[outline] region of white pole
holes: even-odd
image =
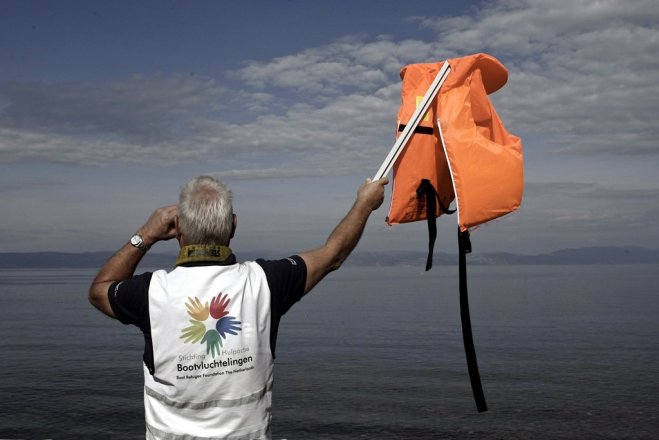
[[[428,110],[432,101],[437,95],[441,87],[451,70],[448,61],[445,61],[423,98],[410,118],[402,133],[398,138],[373,179],[374,180],[380,179],[388,174],[396,160],[411,137],[414,131],[425,114]]]

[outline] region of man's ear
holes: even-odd
[[[234,237],[237,226],[237,218],[236,214],[232,214],[232,227],[230,237],[231,240]]]

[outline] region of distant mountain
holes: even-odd
[[[500,252],[480,254],[476,252],[468,255],[468,264],[473,265],[502,265],[591,264],[636,264],[659,263],[659,250],[640,247],[628,246],[626,247],[588,247],[569,249],[564,249],[549,253],[534,255],[517,254]],[[51,252],[38,252],[34,253],[0,253],[0,268],[98,268],[111,257],[112,252],[71,253]],[[354,252],[345,265],[360,266],[425,265],[426,254],[422,252],[410,251],[390,252]],[[140,263],[140,267],[159,267],[168,268],[173,266],[176,254],[148,253]],[[282,258],[281,254],[266,251],[258,253],[241,253],[237,256],[241,261],[252,260],[258,257],[269,259]],[[457,255],[437,252],[432,259],[436,265],[457,265]]]
[[[467,260],[470,265],[530,265],[553,264],[612,264],[659,263],[659,250],[640,247],[628,246],[626,247],[589,247],[570,249],[564,249],[549,253],[533,255],[518,254],[499,252],[481,254],[477,252],[468,255]],[[374,252],[357,252],[349,258],[350,264],[362,266],[367,265],[375,265],[382,266],[399,264],[414,265],[425,265],[426,254],[422,252],[394,252],[390,253]],[[436,252],[433,257],[433,263],[440,265],[453,265],[458,263],[458,255]]]
[[[112,256],[112,252],[69,253],[57,252],[36,252],[34,253],[0,253],[0,268],[98,268],[103,264]],[[161,254],[155,253],[148,253],[139,265],[144,266],[172,266],[176,255]]]
[[[538,255],[531,258],[531,264],[623,264],[646,263],[659,263],[659,250],[633,246],[626,247],[590,247],[567,249],[559,250],[548,254]]]

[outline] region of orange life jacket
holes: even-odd
[[[423,180],[428,180],[439,196],[434,217],[442,215],[455,198],[457,208],[458,224],[463,231],[516,210],[520,206],[523,190],[523,164],[521,139],[507,132],[488,97],[506,83],[508,74],[504,66],[492,56],[483,53],[448,60],[451,71],[429,109],[395,163],[391,204],[387,220],[390,225],[427,219],[426,199],[416,194]],[[402,86],[402,103],[398,115],[398,130],[403,129],[443,63],[410,64],[401,70]]]
[[[469,313],[465,254],[472,252],[468,229],[519,209],[523,192],[523,163],[521,139],[507,132],[490,101],[488,95],[498,90],[506,83],[508,74],[504,66],[492,56],[483,53],[448,60],[450,71],[421,121],[414,115],[420,103],[427,104],[434,86],[444,74],[439,74],[444,62],[408,65],[401,70],[402,86],[402,103],[398,115],[398,132],[403,132],[409,121],[411,125],[419,121],[413,133],[393,164],[394,175],[391,204],[386,223],[395,224],[427,219],[430,238],[426,270],[431,268],[436,229],[435,219],[443,214],[453,214],[449,207],[455,199],[457,212],[458,231],[460,304],[464,345],[472,388],[478,410],[486,412],[487,408],[478,370]],[[403,137],[397,143],[405,142]],[[398,151],[397,144],[392,151]],[[424,107],[420,107],[418,117]]]

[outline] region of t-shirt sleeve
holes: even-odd
[[[151,271],[143,274],[132,277],[126,280],[116,282],[111,285],[108,291],[108,296],[111,307],[118,320],[124,324],[132,324],[137,326],[142,329],[145,325],[149,326],[148,319],[148,290],[152,274]]]
[[[271,322],[270,343],[271,353],[275,358],[275,349],[280,319],[292,306],[304,296],[307,271],[306,265],[303,259],[298,256],[293,256],[289,258],[278,260],[266,260],[260,259],[255,261],[264,269],[271,294]]]
[[[266,260],[260,259],[256,261],[263,269],[265,273],[271,293],[273,311],[277,311],[279,316],[283,315],[298,301],[304,296],[304,290],[306,282],[307,269],[304,260],[298,256],[294,256],[279,260]]]

